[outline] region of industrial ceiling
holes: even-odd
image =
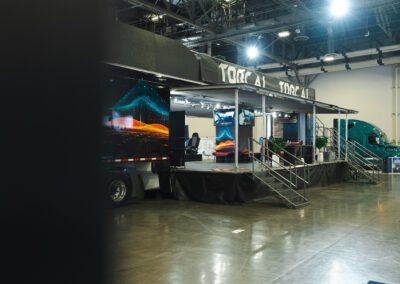
[[[118,0],[116,14],[119,21],[145,29],[164,36],[178,40],[189,48],[201,52],[209,53],[213,56],[222,56],[228,61],[245,66],[252,66],[260,71],[278,76],[296,77],[313,74],[387,64],[400,63],[400,0],[230,0]],[[335,1],[348,4],[348,13],[342,17],[333,17],[329,10],[330,4]],[[249,46],[257,47],[260,56],[252,60],[247,57],[246,50]],[[283,37],[278,34],[283,32]]]

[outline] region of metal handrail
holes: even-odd
[[[374,180],[380,180],[380,178],[379,173],[378,173],[374,170],[372,170],[372,173],[369,172],[364,169],[359,163],[355,162],[350,164],[352,166],[358,169],[358,170],[363,172],[363,174],[369,177]],[[356,157],[351,154],[349,156],[357,160],[357,157]]]
[[[350,143],[350,144],[354,144],[355,148],[356,148],[361,151],[368,155],[383,161],[383,159],[365,147],[358,142],[353,140],[351,141],[346,141]],[[333,128],[334,133],[336,133],[338,132],[334,129]],[[345,140],[342,136],[341,138],[344,140]]]
[[[304,172],[307,167],[308,175],[309,177],[309,165],[285,149],[282,148],[282,151],[292,157],[299,162],[304,166]],[[270,142],[272,144],[277,146],[277,144],[272,141],[271,141],[266,138],[262,138],[266,143]],[[304,174],[304,179],[299,176],[300,179],[308,185],[309,185],[309,181],[305,180],[306,176]],[[282,157],[283,160],[286,161],[288,161],[287,160]],[[267,149],[269,150],[268,146]],[[296,167],[295,164],[294,167]],[[289,161],[288,163],[290,163]]]
[[[262,147],[263,147],[263,145],[254,139],[250,137],[248,138],[249,146],[249,157],[252,157],[253,159],[253,165],[252,169],[254,174],[254,161],[256,161],[260,163],[268,169],[275,174],[276,174],[290,184],[288,185],[297,188],[297,185],[295,184],[290,180],[289,180],[277,172],[267,164],[257,159],[254,155],[254,151],[250,151],[250,144],[251,142],[255,143],[254,142]],[[268,156],[263,155],[264,157],[268,157],[269,158]],[[291,172],[290,168],[289,167],[289,172]],[[251,147],[252,150],[255,148]],[[270,159],[267,160],[270,161]],[[280,165],[281,167],[283,166],[281,165]],[[251,145],[253,145],[252,143]],[[284,169],[286,169],[285,167]]]
[[[355,163],[355,165],[357,165],[359,170],[363,171],[364,175],[370,176],[371,178],[376,180],[380,180],[379,170],[376,170],[375,165],[365,162],[365,157],[360,154],[356,151],[352,150],[354,151],[347,151],[348,156],[353,163],[353,167]],[[347,149],[351,149],[352,146],[355,146],[350,142],[352,141],[347,141],[346,142],[344,138],[341,138],[341,139],[343,143],[340,144],[341,149],[345,152],[346,151],[346,147],[343,145],[347,144]],[[368,169],[372,171],[372,174],[366,171],[364,167],[370,168]],[[337,138],[335,138],[336,143],[337,142]]]
[[[278,163],[279,167],[288,171],[290,176],[288,180],[278,173],[274,172],[291,184],[297,189],[298,185],[297,180],[299,179],[303,181],[304,187],[304,193],[305,191],[306,185],[310,185],[308,180],[306,180],[306,174],[303,179],[302,177],[298,175],[297,170],[298,168],[293,164],[284,158],[280,157],[282,160],[287,162],[290,166],[288,167],[283,166],[279,164]],[[270,160],[268,153],[274,153],[272,150],[265,146],[265,142],[267,141],[264,137],[263,140],[263,144],[262,144],[256,140],[250,137],[248,139],[248,144],[249,149],[253,150],[254,148],[252,143],[256,142],[255,143],[262,147],[263,151],[267,150],[267,154],[266,156],[264,152],[262,156],[266,159],[267,157],[268,162],[274,162],[271,158]],[[249,151],[249,157],[253,157],[253,164],[252,168],[254,173],[254,160],[261,163],[266,167],[271,170],[273,171],[275,170],[271,168],[265,163],[261,162],[257,159],[254,156],[254,151]],[[292,176],[296,177],[295,178],[295,185],[292,181]],[[309,175],[309,168],[308,170],[308,177]],[[304,166],[304,172],[305,170],[306,166],[305,168]],[[308,169],[308,165],[306,165],[307,167]]]
[[[380,169],[382,169],[383,161],[384,160],[375,154],[371,155],[369,154],[370,150],[367,149],[356,141],[346,141],[345,138],[341,137],[341,142],[347,144],[347,148],[350,149],[353,147],[354,148],[360,152],[363,152],[366,156],[366,157],[362,155],[353,149],[352,151],[362,158],[362,159],[371,158],[377,159],[380,164],[381,165],[377,167]],[[346,150],[346,148],[342,147],[344,150]],[[335,138],[336,140],[337,142],[337,138]],[[357,144],[353,143],[356,142]]]

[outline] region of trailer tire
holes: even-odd
[[[106,194],[107,202],[110,206],[115,207],[121,206],[123,204],[128,200],[131,194],[131,184],[128,178],[122,175],[114,175],[116,176],[111,176],[107,181],[105,185],[106,187]]]

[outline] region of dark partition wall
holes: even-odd
[[[170,112],[170,158],[171,166],[185,166],[185,111],[178,111],[176,112]]]

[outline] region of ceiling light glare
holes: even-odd
[[[218,102],[218,104],[216,104],[216,108],[218,109],[222,107],[221,106]]]
[[[257,48],[253,46],[249,47],[247,49],[247,55],[249,59],[256,59],[254,58],[258,57],[259,52]]]
[[[348,0],[331,0],[330,3],[330,12],[333,17],[338,18],[345,16],[348,12],[349,8],[349,4]]]
[[[278,33],[279,38],[285,38],[290,36],[290,32],[288,31],[283,31]]]
[[[273,118],[276,118],[277,117],[277,113],[275,112],[272,113]]]
[[[326,62],[331,62],[335,60],[335,57],[333,56],[326,56],[326,58],[325,56],[323,60]]]

